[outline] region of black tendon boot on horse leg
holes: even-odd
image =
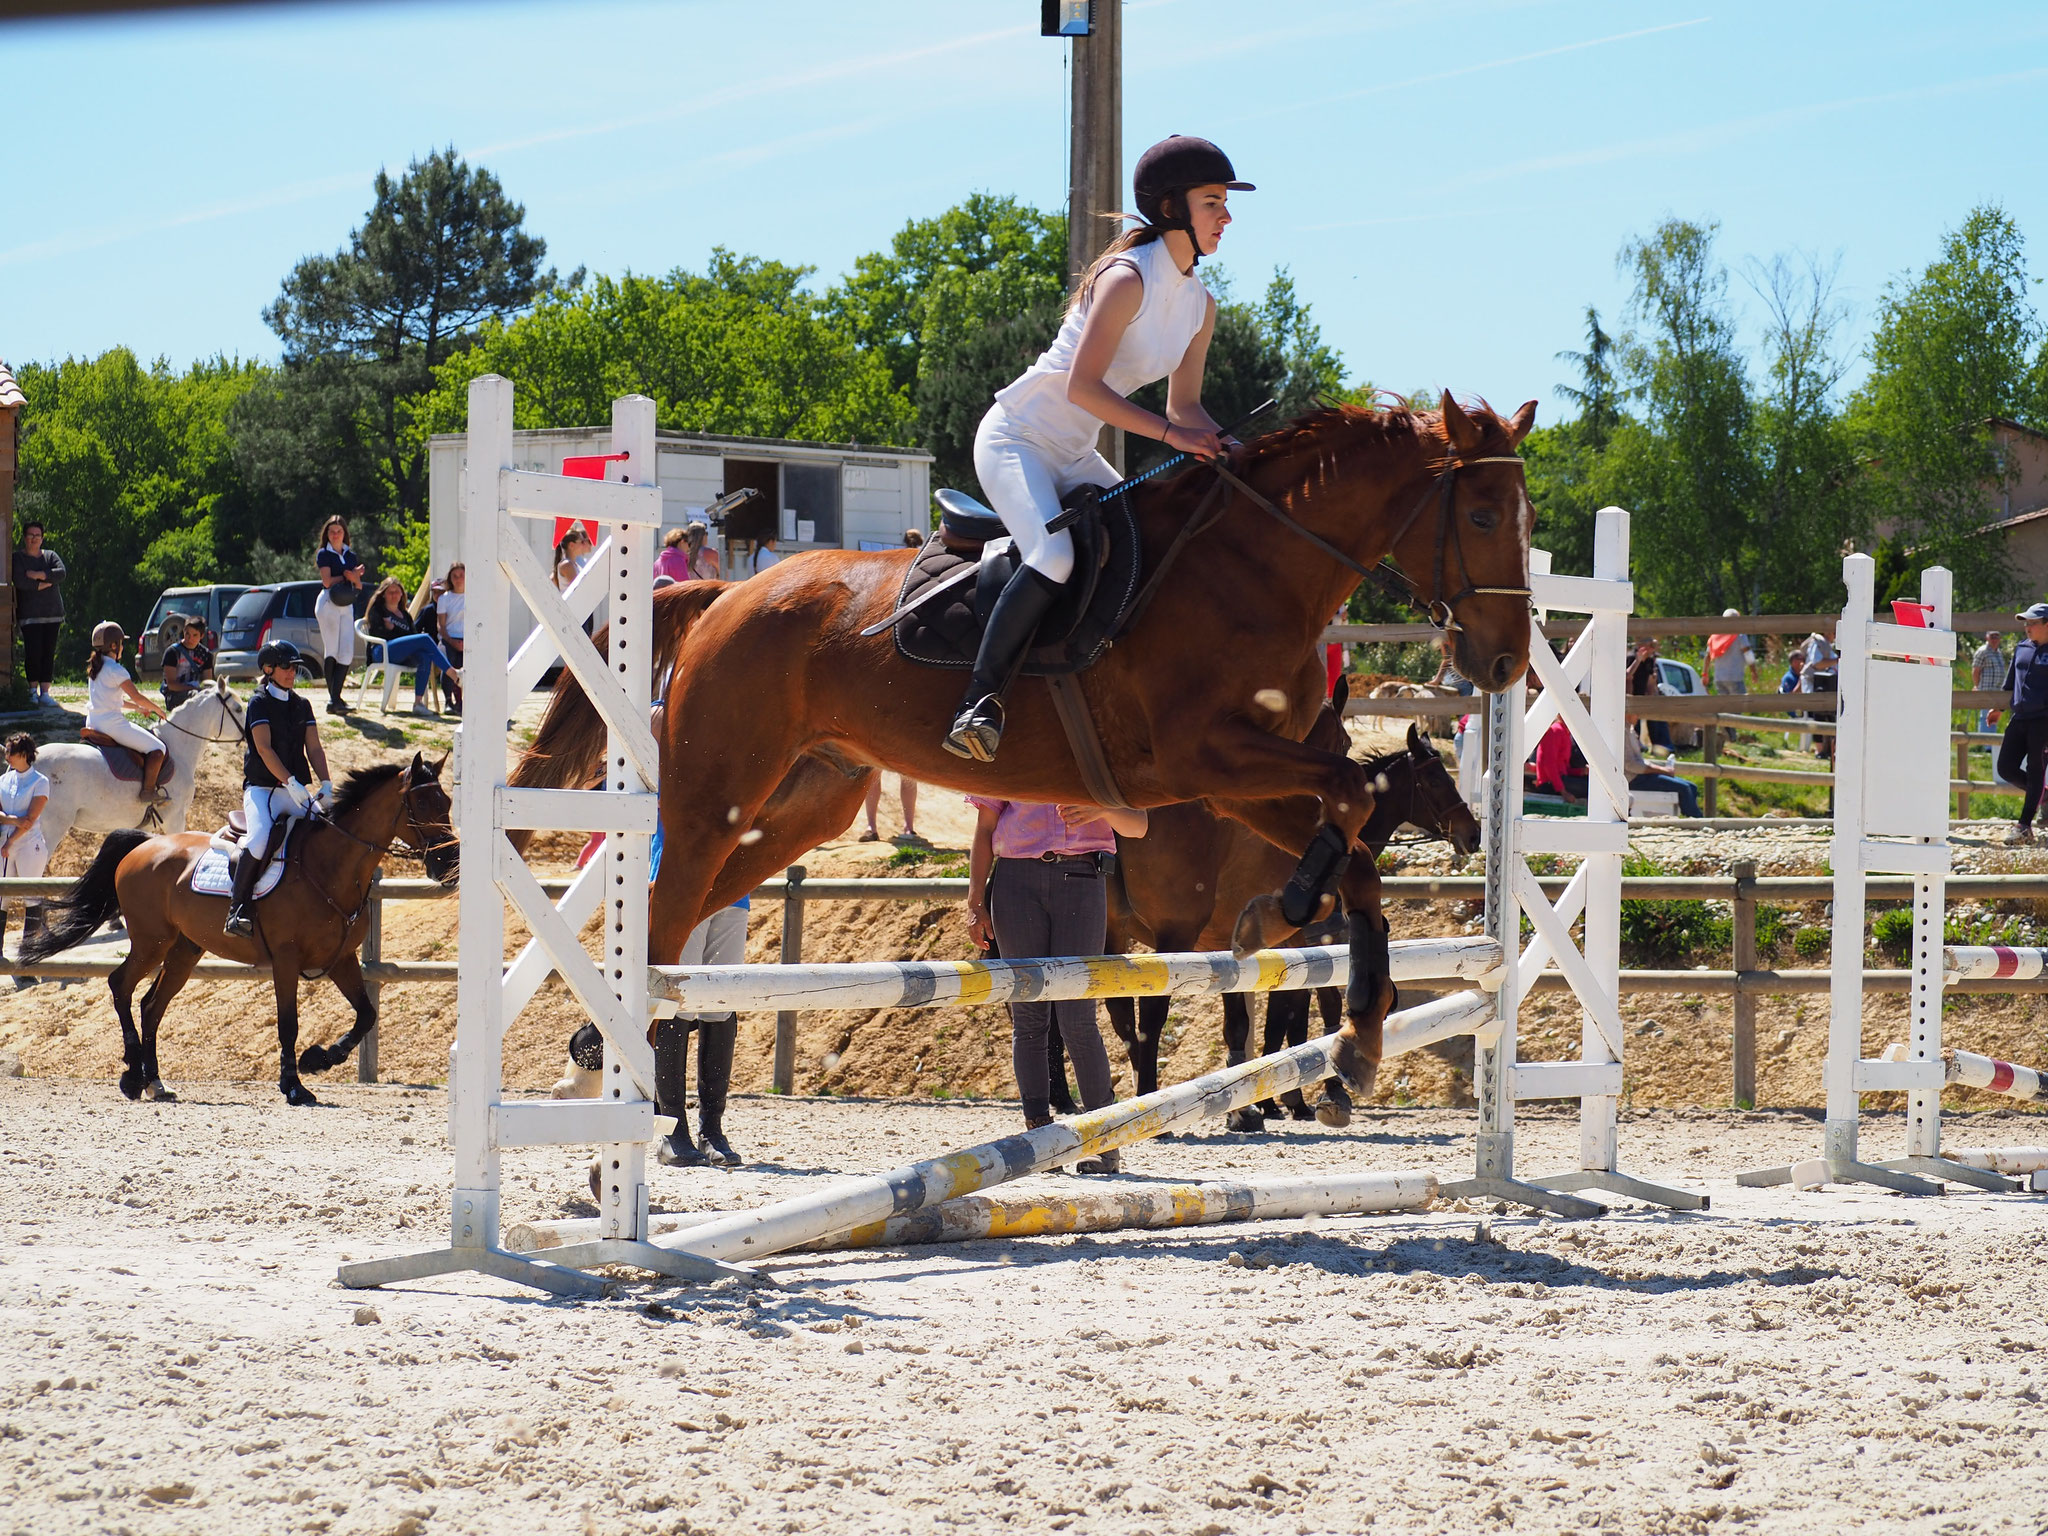
[[[657,1142],[656,1153],[659,1162],[668,1166],[700,1166],[707,1162],[706,1155],[692,1142],[687,1123],[686,1081],[689,1037],[696,1024],[681,1019],[661,1019],[655,1024],[654,1059],[656,1114],[674,1117],[675,1129]]]
[[[966,697],[944,743],[947,750],[957,756],[989,763],[995,759],[1004,727],[1004,698],[1039,624],[1062,588],[1027,565],[1010,578],[994,605],[982,636]]]
[[[1232,935],[1233,951],[1239,958],[1263,948],[1281,933],[1292,933],[1329,914],[1331,897],[1350,864],[1350,838],[1337,826],[1326,822],[1319,827],[1297,867],[1278,897],[1268,894],[1252,898],[1241,914]]]
[[[737,1015],[731,1013],[719,1019],[704,1021],[700,1025],[698,1086],[699,1090],[699,1138],[708,1161],[730,1167],[740,1165],[742,1158],[730,1145],[723,1132],[722,1121],[728,1098],[737,1034]]]
[[[1382,1055],[1384,1020],[1398,1003],[1398,991],[1391,978],[1389,943],[1390,930],[1382,913],[1364,910],[1349,911],[1350,974],[1346,994],[1347,1021],[1337,1034],[1331,1062],[1343,1084],[1362,1098],[1371,1094]]]

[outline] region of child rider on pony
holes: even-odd
[[[313,807],[315,798],[305,785],[317,769],[321,804],[331,803],[334,792],[312,705],[295,692],[300,655],[293,643],[277,640],[266,643],[257,656],[262,681],[247,707],[243,806],[247,829],[235,865],[231,900],[223,931],[242,938],[255,932],[249,906],[253,889],[266,860],[273,825],[279,818],[304,818]]]
[[[1202,255],[1213,255],[1231,218],[1226,201],[1230,190],[1250,191],[1221,150],[1204,139],[1175,135],[1143,153],[1134,174],[1134,199],[1143,223],[1116,238],[1079,283],[1055,341],[1021,377],[999,392],[976,432],[974,464],[983,492],[1015,541],[1022,563],[995,603],[982,638],[965,699],[944,744],[963,759],[994,761],[1004,725],[1003,697],[1039,623],[1074,570],[1074,544],[1067,530],[1046,531],[1065,495],[1081,485],[1114,486],[1121,476],[1095,449],[1104,422],[1203,459],[1215,459],[1227,446],[1200,398],[1216,303],[1193,272]],[[1163,377],[1169,381],[1165,418],[1128,401],[1129,393]]]

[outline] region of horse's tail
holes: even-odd
[[[25,961],[42,961],[83,941],[120,911],[115,889],[115,872],[124,858],[152,835],[133,828],[113,831],[104,840],[89,869],[69,891],[55,901],[44,904],[44,925],[24,936],[20,957]]]
[[[571,671],[565,667],[556,683],[537,734],[508,775],[508,784],[527,787],[588,787],[601,779],[608,730]],[[656,678],[673,669],[692,624],[733,584],[724,581],[690,580],[653,593],[654,632],[652,670]],[[609,626],[592,636],[600,654],[608,655]],[[514,846],[523,850],[531,832],[509,833]]]

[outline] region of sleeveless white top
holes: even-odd
[[[1104,384],[1122,396],[1169,375],[1179,364],[1207,318],[1210,295],[1199,279],[1178,269],[1163,237],[1123,254],[1117,261],[1134,269],[1143,281],[1143,299],[1104,374]],[[1087,313],[1086,303],[1068,313],[1055,340],[1025,373],[995,396],[1013,428],[1075,459],[1093,451],[1102,423],[1096,416],[1066,399],[1067,384]]]

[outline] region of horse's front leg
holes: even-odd
[[[358,1044],[377,1023],[377,1010],[368,993],[358,953],[349,950],[330,965],[328,976],[354,1011],[354,1021],[350,1030],[332,1045],[312,1045],[299,1055],[298,1068],[301,1073],[313,1074],[326,1071],[345,1062]]]
[[[296,954],[280,955],[273,951],[271,956],[280,1058],[279,1087],[287,1103],[296,1107],[317,1105],[320,1101],[300,1080],[296,1046],[299,1031],[297,994],[299,971]]]
[[[1351,968],[1346,994],[1347,1021],[1339,1032],[1332,1062],[1344,1084],[1360,1096],[1370,1094],[1382,1053],[1382,1025],[1398,998],[1390,972],[1390,927],[1381,906],[1379,873],[1369,850],[1361,847],[1341,864],[1334,882],[1347,918]],[[1218,807],[1280,847],[1296,846],[1306,831],[1320,836],[1330,823],[1315,827],[1313,806],[1300,800],[1218,803]],[[1234,940],[1241,954],[1279,942],[1298,930],[1284,893],[1255,896],[1242,913]]]
[[[204,952],[201,947],[181,935],[166,958],[157,978],[143,998],[141,1012],[141,1042],[144,1067],[144,1090],[156,1101],[173,1101],[177,1096],[163,1084],[158,1055],[159,1028],[171,1002],[188,981]]]

